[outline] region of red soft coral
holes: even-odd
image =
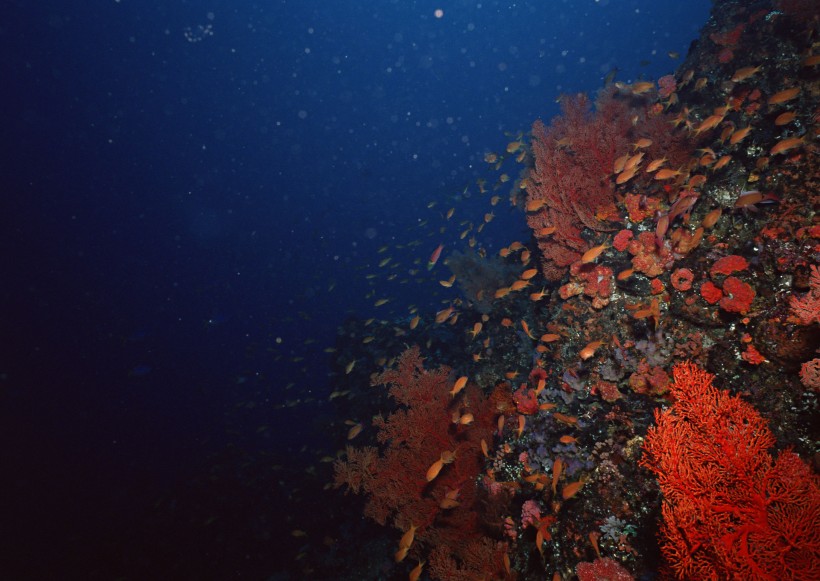
[[[675,289],[682,292],[691,289],[694,278],[694,274],[690,269],[684,268],[680,268],[673,272],[670,278],[670,282]]]
[[[730,276],[725,279],[723,283],[723,292],[724,296],[720,300],[720,307],[729,312],[734,312],[742,314],[747,313],[755,297],[755,291],[750,285],[742,281],[736,277]]]
[[[710,270],[710,274],[713,276],[718,275],[728,275],[748,269],[748,263],[746,259],[738,255],[730,255],[721,258],[714,263]]]
[[[720,288],[710,281],[707,281],[701,285],[700,292],[701,295],[707,303],[714,304],[721,300],[723,293]]]
[[[517,411],[522,414],[529,415],[537,413],[539,409],[539,404],[535,391],[522,386],[513,395],[513,399],[516,405]]]

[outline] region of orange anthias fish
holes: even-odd
[[[583,348],[579,354],[580,358],[584,360],[591,358],[599,347],[605,343],[602,341],[593,341]]]
[[[440,244],[433,252],[430,257],[427,264],[427,269],[432,270],[439,259],[441,255],[444,245]]]
[[[411,524],[407,531],[403,535],[400,541],[399,546],[402,548],[410,548],[413,544],[415,533],[418,527]]]
[[[601,253],[605,251],[609,247],[609,243],[607,242],[592,248],[586,251],[583,255],[581,259],[581,263],[586,264],[590,263],[596,260]]]
[[[792,149],[803,145],[805,136],[801,137],[795,137],[783,139],[776,144],[770,151],[770,155],[784,154]]]
[[[584,484],[584,480],[581,480],[568,484],[562,488],[562,496],[564,500],[566,500],[572,497],[580,491]]]
[[[428,469],[426,473],[426,479],[429,483],[436,478],[441,471],[445,464],[448,464],[452,462],[452,459],[449,459],[445,460],[445,453],[442,453],[442,457],[434,462]]]
[[[536,339],[531,332],[529,327],[525,320],[521,319],[521,324],[522,328],[528,337],[533,340],[537,340]]]
[[[460,502],[457,500],[460,493],[460,487],[455,489],[451,489],[446,492],[444,497],[439,504],[440,507],[444,509],[449,509],[454,508],[460,505]]]
[[[468,380],[468,376],[461,376],[455,383],[453,389],[449,392],[452,398],[456,396],[466,385]]]
[[[417,581],[421,575],[425,562],[421,560],[416,567],[409,573],[408,577],[408,581]]]
[[[552,490],[554,495],[557,490],[557,484],[561,475],[563,468],[563,462],[560,457],[554,461],[552,473]]]
[[[794,87],[787,89],[783,90],[771,96],[768,100],[768,105],[780,104],[788,101],[798,96],[801,90],[801,87]]]

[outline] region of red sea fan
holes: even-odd
[[[548,129],[539,121],[533,125],[533,148],[535,167],[531,175],[531,185],[528,189],[528,204],[537,209],[527,215],[528,224],[536,233],[542,253],[547,263],[554,262],[558,268],[544,268],[554,278],[558,278],[564,267],[579,259],[589,245],[580,235],[584,227],[596,231],[609,231],[615,229],[609,220],[617,218],[614,201],[614,184],[610,178],[615,158],[629,150],[629,132],[631,127],[628,105],[614,98],[610,89],[599,98],[595,114],[591,110],[588,98],[583,95],[565,98],[562,103],[562,115],[554,119]],[[555,226],[555,233],[538,237],[539,230]]]
[[[664,497],[662,509],[661,549],[674,576],[679,579],[820,579],[820,480],[796,454],[787,451],[774,458],[767,452],[775,443],[766,421],[746,402],[712,386],[713,376],[690,363],[675,365],[670,390],[676,401],[671,408],[655,414],[657,426],[649,429],[640,463],[656,474]]]
[[[374,386],[388,385],[390,395],[398,405],[397,409],[385,417],[377,417],[373,422],[378,431],[379,448],[367,447],[360,449],[348,447],[346,460],[338,460],[334,465],[334,486],[346,485],[350,491],[366,494],[365,515],[382,524],[390,524],[400,531],[407,531],[411,525],[418,527],[413,549],[419,556],[434,547],[447,553],[468,578],[496,575],[500,562],[499,555],[503,548],[487,541],[481,527],[476,485],[482,466],[481,439],[490,440],[494,424],[491,404],[474,384],[468,384],[455,398],[450,395],[452,385],[450,368],[425,369],[418,347],[413,347],[401,355],[395,368],[386,370],[373,379]],[[454,453],[454,459],[446,464],[435,477],[428,481],[428,469],[442,457],[442,452]],[[454,415],[461,417],[469,413],[475,418],[468,426],[453,422]],[[457,492],[458,505],[442,506],[447,493]],[[490,547],[483,557],[476,547]]]

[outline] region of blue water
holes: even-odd
[[[337,447],[328,435],[327,398],[336,328],[349,316],[407,320],[409,304],[433,313],[449,295],[436,281],[450,275],[441,264],[429,275],[423,267],[435,246],[464,250],[462,219],[480,223],[486,211],[496,215],[477,238],[488,253],[527,235],[522,214],[509,208],[504,187],[494,208],[474,183],[499,177],[483,160],[486,152],[499,152],[536,119],[555,116],[560,93],[595,92],[615,66],[618,80],[656,79],[676,69],[708,15],[709,1],[387,1],[169,2],[119,0],[70,2],[8,2],[0,28],[0,59],[4,88],[2,156],[2,349],[0,353],[0,432],[3,450],[3,528],[16,539],[0,549],[14,571],[35,559],[44,570],[97,562],[103,579],[122,571],[124,536],[138,534],[153,505],[172,506],[182,482],[206,480],[221,454],[239,449],[300,471]],[[270,495],[251,500],[286,512],[282,491],[300,486],[291,475],[270,481]],[[284,516],[252,527],[288,530],[296,525]],[[248,488],[226,486],[220,493],[226,507]],[[238,571],[276,571],[276,564],[230,564]],[[196,535],[180,524],[179,545],[191,546]],[[167,562],[146,548],[142,564]],[[450,206],[457,209],[449,222],[442,217]],[[293,407],[279,408],[289,400],[305,400]],[[503,166],[515,178],[518,167]]]

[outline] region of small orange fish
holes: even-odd
[[[357,423],[351,427],[348,432],[347,437],[348,440],[351,440],[355,438],[360,434],[363,429],[363,425],[361,423]]]
[[[416,329],[420,321],[420,316],[416,315],[413,319],[411,319],[409,327],[412,330]]]
[[[494,298],[499,299],[504,297],[508,295],[511,291],[511,287],[504,287],[495,291],[494,296]]]
[[[629,154],[626,154],[616,159],[613,165],[613,174],[618,174],[622,172],[630,156]]]
[[[501,320],[501,325],[504,327],[512,327],[513,323],[511,319],[506,317]]]
[[[406,557],[410,547],[400,547],[394,555],[394,560],[398,563],[403,561]]]
[[[528,269],[524,271],[521,275],[521,279],[524,280],[529,280],[534,277],[537,273],[539,271],[535,268],[531,268],[533,269]]]
[[[656,239],[659,246],[661,246],[664,238],[669,226],[670,217],[668,213],[659,217],[657,222],[656,229]]]
[[[796,115],[796,111],[788,111],[778,115],[774,121],[776,126],[781,126],[786,125],[790,123],[795,119]]]
[[[453,499],[457,499],[460,493],[460,488],[457,488],[453,489],[449,489],[445,494],[445,498]]]
[[[645,138],[641,138],[633,144],[633,150],[640,149],[644,149],[651,146],[653,142],[651,139]]]
[[[408,577],[408,581],[417,581],[421,575],[425,561],[420,561],[416,567],[409,573]]]
[[[561,475],[563,468],[563,462],[560,457],[556,458],[553,464],[552,475],[552,489],[554,495],[557,490],[557,484]]]
[[[619,272],[617,276],[616,275],[617,280],[622,281],[627,279],[633,275],[634,273],[634,268],[630,268],[623,271]]]
[[[546,206],[546,199],[541,198],[533,199],[532,198],[527,201],[525,208],[526,212],[536,212]]]
[[[426,479],[429,483],[436,478],[440,472],[444,465],[444,462],[440,459],[434,462],[428,469],[426,473]]]
[[[536,292],[529,295],[530,300],[534,301],[538,301],[542,299],[547,293],[546,292],[545,287],[540,291]]]
[[[564,423],[568,425],[577,425],[578,422],[578,418],[573,416],[569,416],[558,412],[554,412],[553,417],[558,421]]]
[[[577,443],[577,439],[575,437],[568,435],[564,435],[559,438],[559,441],[564,444],[572,444]]]
[[[435,321],[438,325],[446,321],[452,315],[454,311],[454,307],[451,306],[447,308],[440,311],[436,313]]]
[[[802,89],[798,86],[799,87],[794,87],[780,91],[771,96],[768,100],[768,105],[780,104],[788,101],[793,99],[798,96]]]
[[[727,154],[722,156],[718,160],[714,165],[713,170],[717,170],[722,168],[726,166],[731,160],[732,156]]]
[[[638,168],[634,167],[620,173],[616,179],[616,184],[620,185],[625,183],[634,177],[636,173]]]
[[[557,230],[557,226],[548,226],[550,227],[545,227],[540,229],[536,231],[536,237],[545,237],[552,234]]]
[[[474,417],[472,413],[464,413],[459,419],[458,423],[461,425],[467,425],[471,424],[474,420]]]
[[[584,347],[579,354],[582,360],[586,360],[592,357],[595,353],[598,348],[604,344],[604,342],[599,340],[591,342]]]
[[[718,126],[724,119],[724,115],[713,115],[708,117],[701,122],[695,130],[695,134],[698,135],[703,132],[710,130]]]
[[[521,324],[522,328],[528,337],[533,340],[537,340],[536,339],[531,332],[528,325],[526,321],[522,319]]]
[[[524,415],[519,414],[518,417],[518,427],[517,434],[519,438],[521,437],[526,425],[526,419]]]
[[[519,291],[528,286],[529,286],[530,282],[527,280],[520,279],[513,282],[513,283],[510,287],[511,291]]]
[[[413,544],[415,533],[418,527],[414,526],[411,522],[411,524],[407,531],[405,532],[400,540],[399,545],[400,548],[410,548]]]
[[[730,144],[735,145],[741,141],[749,134],[751,130],[751,126],[747,126],[740,129],[735,130],[732,134],[729,140]]]
[[[648,173],[652,173],[656,171],[663,165],[668,161],[666,157],[660,159],[654,160],[647,165],[645,172]]]
[[[435,266],[441,255],[444,245],[440,244],[433,252],[430,257],[427,264],[427,269],[432,270],[434,266]]]
[[[480,440],[481,448],[482,452],[485,457],[489,458],[489,450],[487,442],[483,439]]]
[[[600,254],[604,252],[609,246],[609,242],[604,243],[588,250],[582,255],[581,259],[581,263],[586,264],[590,263],[596,260]]]
[[[667,168],[662,168],[657,171],[654,176],[654,180],[665,180],[673,178],[682,174],[681,170],[674,170]]]
[[[461,376],[455,383],[453,389],[449,392],[452,398],[456,396],[467,384],[468,379],[467,376]]]
[[[655,84],[653,82],[645,81],[633,83],[630,88],[632,93],[635,95],[639,95],[644,94],[651,91],[655,88]]]
[[[741,208],[749,205],[753,205],[763,200],[764,196],[762,192],[755,190],[750,191],[744,191],[740,194],[735,203],[734,208]]]
[[[540,378],[537,385],[535,391],[536,396],[542,392],[546,385],[546,381],[544,378]]]
[[[455,275],[452,275],[449,279],[445,280],[440,280],[439,283],[442,286],[446,288],[451,288],[453,285],[455,281]]]
[[[735,72],[731,78],[732,82],[740,82],[752,76],[761,70],[761,66],[756,67],[746,67],[739,69]]]
[[[780,141],[771,149],[770,154],[771,155],[783,154],[797,147],[801,146],[804,142],[804,137],[792,137]]]
[[[553,342],[561,339],[561,336],[558,334],[552,333],[549,333],[542,335],[540,339],[542,342],[547,343]]]
[[[716,208],[708,213],[704,218],[702,222],[702,227],[707,229],[713,227],[717,222],[722,214],[722,208]]]
[[[567,485],[562,488],[562,496],[564,500],[566,500],[574,496],[580,491],[584,484],[583,479],[578,481],[574,482]]]

